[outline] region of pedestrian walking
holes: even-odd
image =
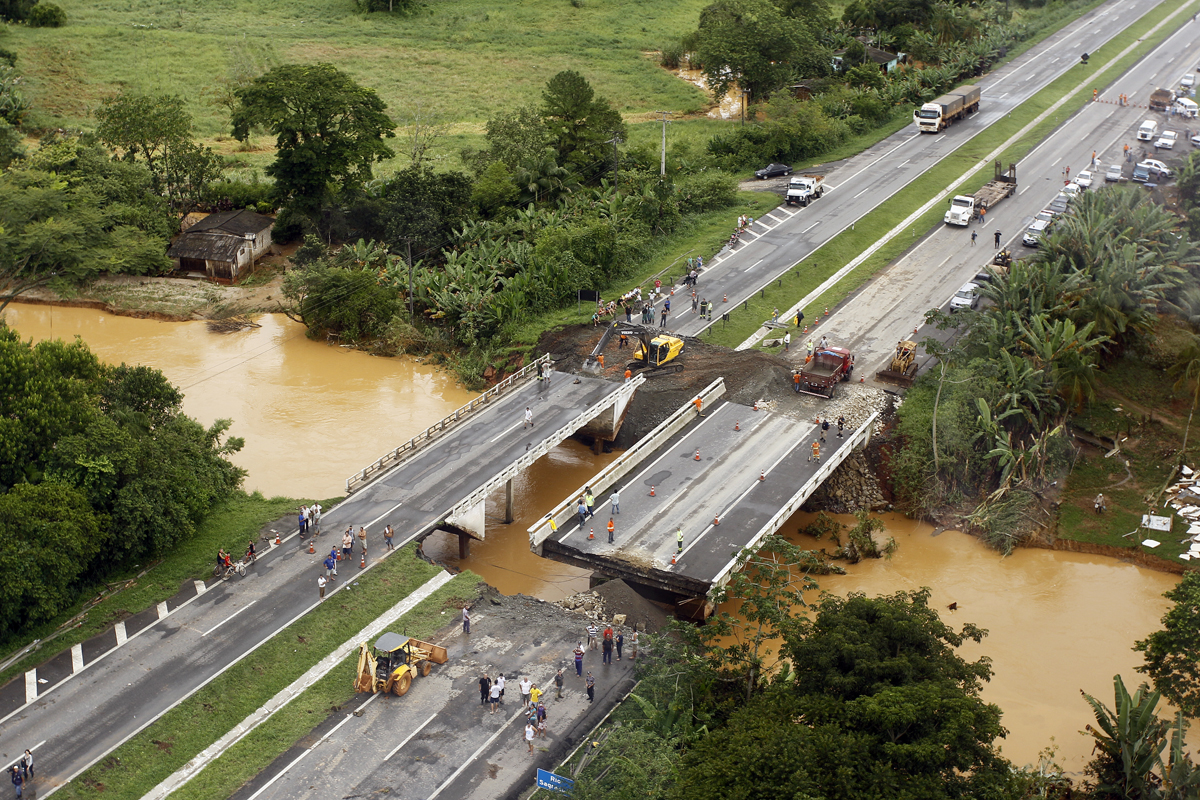
[[[589,485],[585,491],[585,499],[588,517],[590,518],[594,516],[594,511],[595,499]]]
[[[790,347],[791,336],[790,332],[785,333],[784,342],[785,348],[785,352],[789,351]]]
[[[394,530],[390,524],[385,526],[384,533],[385,545],[387,550],[390,551],[394,549],[394,545],[393,541],[394,537]]]
[[[586,687],[589,703],[594,702],[594,694],[595,680],[590,671],[586,675]]]
[[[631,635],[631,660],[635,660],[637,656],[639,632],[635,627]]]
[[[16,794],[16,798],[20,799],[23,795],[23,790],[24,780],[18,767],[15,764],[11,769],[11,781],[14,786]]]
[[[595,649],[597,645],[597,640],[600,630],[596,624],[593,622],[586,627],[588,644],[588,649]]]
[[[614,638],[614,643],[617,655],[617,659],[618,661],[622,660],[622,649],[624,641],[623,633],[618,632]]]
[[[1000,247],[1000,243],[1002,234],[999,230],[995,230],[994,235],[995,246],[997,249]]]
[[[499,703],[503,705],[506,679],[502,672],[498,675],[496,683],[497,683],[499,690]]]
[[[612,665],[612,657],[613,643],[611,639],[607,637],[603,639],[602,654],[602,664]]]
[[[533,425],[533,417],[532,413],[531,408],[527,407],[524,414],[523,430]]]
[[[809,460],[812,461],[819,462],[820,458],[820,446],[817,441],[813,441],[811,447],[812,452],[811,456]]]
[[[977,232],[978,231],[972,230],[971,235],[971,246],[976,246]]]
[[[677,554],[681,554],[683,551],[683,533],[681,528],[677,528]]]
[[[489,705],[490,709],[489,713],[494,714],[500,700],[500,686],[498,680],[489,687]]]
[[[530,704],[530,694],[533,685],[527,676],[521,679],[519,686],[523,708],[529,708]]]
[[[845,420],[844,416],[840,415],[837,421],[837,425],[838,429],[837,438],[843,438],[843,429],[845,424]]]
[[[30,749],[26,749],[22,758],[22,767],[24,775],[27,781],[32,781],[34,776],[33,755]]]
[[[578,501],[577,506],[577,511],[579,518],[579,522],[581,529],[584,525],[587,517],[587,508],[583,497],[581,496]]]
[[[582,669],[584,654],[583,643],[579,642],[574,652],[574,658],[577,676],[582,676]]]
[[[527,722],[525,729],[525,738],[527,742],[530,755],[534,754],[533,741],[535,734],[535,729],[533,724]]]
[[[317,583],[319,591],[319,599],[323,600],[325,596],[326,586],[328,581],[325,576],[322,575],[318,577]]]
[[[563,669],[560,668],[557,672],[554,681],[556,689],[556,699],[562,699],[563,677]]]
[[[492,683],[490,678],[485,671],[481,676],[478,681],[480,689],[480,696],[481,706],[488,704],[489,695]]]
[[[821,431],[820,440],[823,444],[826,440],[826,432],[830,429],[830,424],[827,417],[821,422]]]
[[[620,514],[620,507],[619,502],[620,502],[618,489],[614,489],[610,496],[611,512],[614,516]]]
[[[464,634],[470,634],[470,622],[469,607],[463,607],[462,612],[462,626]]]
[[[614,521],[611,516],[607,525],[608,539],[608,543],[614,543],[614,532],[615,528]]]

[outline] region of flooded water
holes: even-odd
[[[234,419],[232,434],[245,437],[247,446],[234,460],[250,472],[245,486],[269,494],[324,498],[343,494],[345,477],[471,399],[449,374],[408,359],[381,358],[308,340],[301,326],[277,315],[260,317],[262,327],[231,334],[211,334],[202,322],[163,322],[112,316],[93,310],[14,305],[7,309],[8,323],[28,339],[82,337],[103,361],[155,366],[185,392],[184,410],[205,424],[223,416]],[[1139,683],[1132,643],[1155,629],[1168,604],[1161,596],[1177,578],[1096,556],[1027,549],[1003,559],[970,537],[950,531],[933,537],[930,528],[895,515],[882,517],[900,546],[891,560],[870,560],[848,567],[849,575],[821,577],[821,589],[841,593],[860,590],[871,595],[930,586],[933,604],[953,625],[971,621],[990,631],[983,644],[964,647],[965,657],[991,656],[995,673],[983,696],[1004,710],[1003,724],[1010,732],[1002,750],[1019,765],[1032,762],[1053,737],[1066,768],[1078,771],[1089,756],[1090,742],[1077,733],[1092,717],[1078,690],[1083,689],[1111,704],[1112,676],[1120,672],[1130,687]],[[456,537],[435,532],[425,544],[425,553],[442,562],[474,571],[507,595],[519,592],[553,600],[588,588],[587,572],[536,557],[529,552],[526,528],[613,459],[569,440],[514,479],[515,522],[503,524],[503,493],[488,500],[487,541],[472,543],[470,557],[459,562]],[[784,528],[794,532],[807,518],[797,514]],[[823,546],[795,535],[795,542],[806,547]]]
[[[944,621],[956,627],[971,621],[990,632],[981,644],[968,643],[960,653],[972,661],[984,654],[992,659],[994,678],[985,686],[982,698],[1001,707],[1008,736],[1002,743],[1002,752],[1019,766],[1036,762],[1039,751],[1053,742],[1058,746],[1062,766],[1078,772],[1090,757],[1091,739],[1078,734],[1093,718],[1080,689],[1112,705],[1112,677],[1119,672],[1131,690],[1144,678],[1133,669],[1143,661],[1131,648],[1134,642],[1160,627],[1159,621],[1169,604],[1161,595],[1177,583],[1177,576],[1144,569],[1105,557],[1026,548],[1004,559],[973,537],[950,530],[933,537],[931,527],[892,513],[881,516],[899,546],[891,559],[868,560],[846,567],[848,575],[819,576],[820,589],[842,595],[854,591],[877,595],[929,587],[932,607],[938,609]],[[817,541],[793,533],[813,516],[798,513],[783,529],[791,542],[808,549],[833,548],[831,541]],[[854,517],[837,517],[843,524],[854,525]],[[1193,745],[1200,743],[1195,729],[1189,739]],[[947,610],[950,603],[958,603],[956,612]]]

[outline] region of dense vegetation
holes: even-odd
[[[22,342],[16,333],[0,323],[0,489],[0,559],[7,576],[0,590],[0,637],[7,637],[53,617],[77,599],[77,592],[119,569],[166,551],[188,538],[213,505],[228,497],[239,485],[244,474],[225,458],[242,447],[240,438],[221,439],[230,422],[223,419],[206,429],[180,411],[182,396],[160,373],[147,367],[104,366],[82,342]]]

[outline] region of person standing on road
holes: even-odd
[[[562,699],[563,677],[563,671],[560,667],[554,679],[554,683],[556,688],[556,699]]]
[[[821,422],[821,430],[820,441],[825,443],[826,439],[826,434],[830,427],[830,423],[827,417]]]
[[[590,518],[594,516],[594,511],[595,499],[589,485],[585,490],[585,499],[588,517]]]
[[[631,641],[631,660],[635,660],[637,655],[638,645],[638,639],[639,635],[636,627],[632,630]]]
[[[503,704],[506,680],[504,674],[500,672],[497,679],[496,684],[499,690],[499,703]]]
[[[312,526],[314,535],[320,535],[320,524],[322,509],[323,511],[321,504],[317,504],[312,507]]]
[[[329,578],[336,575],[336,558],[332,554],[324,560],[323,565],[326,570],[326,577]]]
[[[528,709],[530,706],[530,693],[533,685],[527,676],[522,678],[519,684],[519,688],[522,700],[522,705],[524,709]]]
[[[586,675],[586,686],[589,703],[594,702],[594,694],[595,680],[590,671]]]
[[[587,626],[588,649],[595,649],[597,638],[599,634],[599,627],[593,622]]]
[[[18,767],[16,765],[12,766],[10,771],[11,775],[11,781],[14,786],[16,794],[16,798],[20,799],[23,795],[23,790],[24,780]]]
[[[387,550],[390,551],[394,549],[393,539],[394,537],[394,530],[390,524],[385,526],[384,533],[385,545]]]
[[[348,526],[342,537],[342,554],[343,560],[348,560],[352,557],[353,543],[352,526]]]
[[[794,389],[796,393],[800,393],[801,389],[801,373],[797,371],[793,373],[793,381]]]
[[[820,459],[820,446],[817,441],[813,441],[811,446],[812,454],[809,460],[814,461],[819,463]]]
[[[533,425],[533,417],[532,412],[530,407],[527,407],[525,411],[524,416],[523,430]]]
[[[581,529],[584,525],[587,517],[587,509],[584,498],[581,496],[578,501],[577,506],[577,511],[579,518],[579,522]]]
[[[492,683],[490,678],[485,671],[481,676],[478,681],[480,689],[480,696],[481,706],[488,704],[489,695]]]
[[[785,352],[789,352],[790,348],[791,335],[789,330],[789,332],[785,333],[784,342],[785,348]]]
[[[661,311],[659,327],[664,327],[669,313],[668,309],[665,306]]]
[[[994,235],[995,246],[997,249],[1000,247],[1000,243],[1002,234],[999,230],[995,230]]]
[[[26,749],[21,759],[23,774],[27,781],[32,781],[34,776],[33,757],[31,750]]]
[[[540,701],[544,693],[536,684],[531,684],[530,695],[530,707],[536,707]]]
[[[683,551],[683,533],[681,527],[677,529],[677,554],[681,554]]]
[[[622,658],[622,649],[624,641],[623,633],[618,632],[614,638],[614,643],[617,655],[617,659],[619,662]]]
[[[462,625],[464,634],[470,634],[470,622],[469,607],[463,607],[462,612]]]
[[[619,492],[615,487],[610,497],[611,511],[612,515],[617,515],[620,513],[619,506]]]
[[[806,344],[807,352],[807,358],[811,359],[813,355],[814,351],[814,343],[812,339],[808,339]]]
[[[837,421],[838,433],[836,438],[843,438],[843,429],[845,424],[845,420],[844,416],[840,415]]]
[[[490,714],[494,714],[500,700],[500,689],[499,679],[490,685],[488,697],[489,698]]]
[[[606,664],[611,665],[612,661],[612,655],[613,643],[610,638],[605,637],[603,640],[602,653],[602,664]]]
[[[533,723],[527,722],[525,729],[525,738],[527,742],[530,755],[534,754],[533,741],[535,734],[535,729]]]
[[[306,530],[306,509],[302,506],[298,513],[298,530],[302,538],[305,534]]]
[[[323,575],[318,577],[317,583],[319,591],[319,599],[323,600],[325,596],[326,587],[327,583],[327,579]]]
[[[976,246],[977,232],[978,231],[972,230],[971,235],[971,246]]]
[[[574,660],[577,673],[577,676],[582,676],[582,669],[584,654],[583,643],[579,642],[574,652]]]
[[[607,524],[608,539],[608,543],[614,543],[614,536],[615,526],[614,521],[611,516]]]

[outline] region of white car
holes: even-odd
[[[1171,177],[1172,171],[1161,161],[1153,159],[1146,159],[1139,163],[1141,163],[1159,172],[1165,177]]]
[[[1050,221],[1045,219],[1035,219],[1032,224],[1028,227],[1022,238],[1022,242],[1025,246],[1036,247],[1040,244],[1040,240],[1050,225]]]
[[[958,310],[975,308],[979,303],[978,285],[972,282],[968,282],[961,287],[950,300],[949,309],[951,313]]]
[[[1069,183],[1064,186],[1059,194],[1067,196],[1068,200],[1073,200],[1082,192],[1082,187],[1077,183]]]
[[[1194,73],[1187,73],[1181,78],[1180,86],[1184,88],[1190,88],[1195,86],[1196,80]]]
[[[1074,182],[1080,187],[1084,189],[1090,188],[1093,184],[1094,176],[1093,172],[1086,170],[1079,172]],[[1099,164],[1095,165],[1098,169]]]
[[[1120,164],[1112,164],[1107,170],[1105,174],[1105,180],[1108,182],[1118,182],[1122,179],[1123,171]]]
[[[1171,131],[1163,131],[1159,138],[1155,143],[1155,148],[1172,149],[1178,137],[1177,132]]]
[[[1200,133],[1196,134],[1191,137],[1191,142],[1193,146],[1200,147]]]

